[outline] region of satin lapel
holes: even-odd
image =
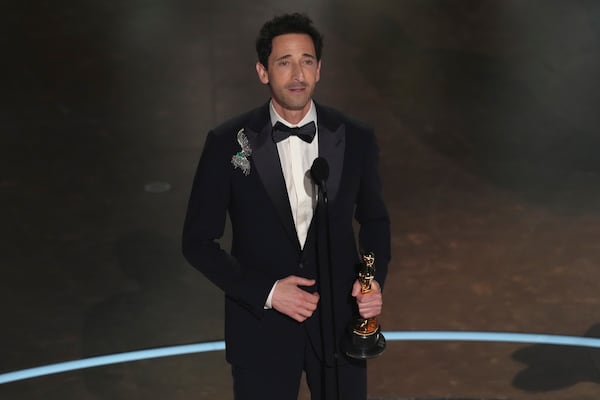
[[[328,198],[330,202],[334,202],[339,189],[343,167],[345,148],[345,125],[339,123],[335,130],[331,130],[326,126],[320,123],[321,119],[319,115],[318,119],[319,123],[318,131],[319,149],[319,156],[325,158],[329,166],[329,178],[327,182]]]
[[[248,138],[252,152],[251,158],[253,159],[256,171],[282,222],[286,231],[292,240],[300,248],[291,211],[284,177],[282,171],[277,148],[271,137],[271,126],[270,121],[267,117],[267,121],[258,132],[255,127],[250,127],[246,129]]]

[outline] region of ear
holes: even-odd
[[[256,64],[256,70],[260,81],[265,85],[269,83],[269,78],[267,69],[266,69],[262,63],[258,62]]]
[[[321,60],[319,60],[317,65],[316,76],[316,81],[317,83],[320,79]]]

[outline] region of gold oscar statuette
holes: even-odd
[[[357,359],[367,359],[377,357],[384,351],[386,343],[380,327],[375,317],[369,318],[363,318],[359,316],[348,325],[347,334],[344,343],[344,351],[349,357]],[[375,276],[375,257],[373,253],[362,254],[362,260],[358,274],[358,280],[361,286],[361,292],[368,295],[372,290],[371,283]]]

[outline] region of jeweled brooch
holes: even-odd
[[[243,128],[238,131],[237,136],[237,140],[242,150],[232,156],[231,162],[235,168],[240,168],[246,177],[250,174],[250,163],[248,157],[253,153],[249,145],[249,142],[244,132]]]

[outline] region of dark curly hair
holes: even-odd
[[[272,50],[272,41],[274,37],[285,34],[294,33],[300,33],[309,35],[312,38],[315,49],[317,61],[321,60],[321,55],[323,44],[323,35],[313,26],[312,21],[306,14],[294,13],[274,17],[272,20],[266,22],[262,27],[256,40],[256,49],[259,61],[266,69],[268,66],[268,58]]]

